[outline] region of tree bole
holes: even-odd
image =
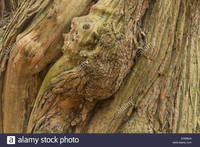
[[[200,37],[200,1],[196,0],[137,0],[133,1],[125,0],[78,0],[74,1],[66,0],[56,1],[42,0],[35,2],[22,2],[16,10],[15,14],[3,35],[0,50],[0,108],[0,132],[9,133],[131,133],[200,133],[200,74]]]

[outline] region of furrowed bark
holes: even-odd
[[[144,27],[149,33],[149,38],[155,45],[154,50],[147,55],[153,57],[154,60],[148,64],[143,69],[135,71],[131,74],[144,73],[143,77],[147,78],[149,82],[145,81],[143,87],[146,87],[146,91],[142,87],[137,90],[139,92],[143,89],[143,94],[139,95],[139,93],[135,98],[135,108],[137,111],[133,114],[129,121],[122,126],[120,130],[122,132],[153,132],[158,133],[162,132],[185,133],[193,133],[198,132],[199,122],[199,102],[200,98],[199,94],[200,82],[199,73],[200,67],[199,62],[200,50],[199,39],[200,31],[199,27],[200,17],[199,1],[192,0],[194,1],[165,1],[155,2],[152,14],[159,11],[163,14],[166,14],[161,17],[155,15],[147,14],[146,20],[144,20]],[[153,23],[149,20],[155,21],[161,19],[160,23],[155,23],[154,31],[149,29]],[[161,3],[162,7],[158,8]],[[139,65],[146,61],[142,61]],[[151,70],[151,72],[146,72]],[[147,86],[147,84],[152,86]],[[158,30],[162,29],[162,31]]]
[[[22,2],[11,22],[8,26],[2,38],[2,32],[0,27],[0,40],[3,39],[0,45],[0,132],[11,133],[19,133],[23,132],[32,133],[200,133],[200,78],[199,74],[200,68],[200,28],[200,0],[99,0],[96,5],[97,0],[78,0],[74,1],[66,0],[57,1],[45,0],[18,1],[10,0],[14,2]]]
[[[5,0],[0,0],[0,20],[2,20],[6,7],[5,2]]]
[[[60,48],[62,44],[62,34],[63,30],[67,31],[67,27],[73,17],[81,15],[88,7],[91,1],[92,0],[80,0],[75,2],[68,0],[64,0],[60,1],[35,1],[25,2],[25,4],[30,5],[30,9],[26,10],[26,14],[22,15],[24,13],[19,11],[19,14],[22,13],[19,17],[20,19],[18,24],[23,32],[24,33],[19,34],[19,29],[16,29],[16,25],[9,25],[8,30],[9,32],[5,34],[5,44],[12,43],[17,37],[15,45],[12,50],[10,54],[6,55],[2,54],[1,59],[1,67],[2,71],[6,71],[4,79],[3,100],[3,124],[4,132],[10,133],[25,132],[30,113],[36,97],[42,78],[40,75],[41,72],[60,55]],[[26,25],[26,30],[23,30],[21,22],[25,24],[26,20],[30,23],[30,19],[25,19],[27,16],[33,18],[33,23]],[[6,60],[10,55],[7,67],[6,69]],[[12,20],[16,19],[18,12]],[[19,120],[13,125],[12,125],[15,120]],[[13,32],[9,31],[13,29],[16,30]],[[37,12],[37,16],[33,15]],[[44,8],[41,12],[41,7]]]
[[[25,0],[7,0],[7,4],[8,3],[11,10],[11,11],[15,12],[20,6],[24,1]]]
[[[110,102],[105,102],[99,105],[96,109],[95,114],[90,121],[87,132],[94,133],[103,132],[103,133],[107,132],[111,133],[115,132],[126,133],[180,133],[192,133],[199,132],[199,102],[200,98],[199,93],[200,84],[199,79],[199,72],[200,68],[199,61],[199,38],[196,36],[199,36],[199,1],[157,1],[151,4],[145,15],[143,22],[143,27],[146,34],[147,42],[151,44],[147,51],[142,55],[133,68],[131,73],[119,91],[115,94],[114,99]]]

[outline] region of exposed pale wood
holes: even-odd
[[[54,1],[50,1],[46,0],[44,1],[38,1],[34,3],[34,1],[26,2],[21,6],[25,9],[19,9],[10,25],[7,30],[4,36],[4,43],[3,50],[16,39],[16,46],[13,47],[9,55],[5,55],[1,53],[1,69],[6,72],[4,79],[3,100],[3,122],[4,132],[10,133],[25,132],[30,113],[41,81],[40,72],[44,70],[46,66],[59,56],[61,50],[60,49],[62,42],[62,32],[68,30],[67,26],[68,26],[72,18],[81,14],[85,11],[92,0],[80,0],[75,2],[70,0]],[[26,29],[22,28],[28,21],[29,25]],[[8,64],[6,69],[6,60],[9,56]],[[14,121],[16,125],[11,125]],[[30,18],[34,19],[33,20],[32,24]],[[23,30],[21,34],[18,33]],[[18,22],[14,24],[13,22]]]

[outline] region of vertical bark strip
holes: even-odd
[[[153,51],[148,54],[154,61],[151,65],[147,64],[143,69],[133,72],[132,75],[141,72],[145,73],[148,75],[143,74],[143,78],[147,78],[149,82],[145,81],[145,85],[142,86],[148,89],[144,91],[144,88],[139,88],[133,92],[143,90],[143,94],[137,94],[133,100],[135,101],[134,112],[131,116],[130,120],[125,123],[120,129],[120,132],[138,132],[136,133],[145,132],[154,133],[162,132],[185,133],[194,133],[198,131],[199,121],[199,84],[199,71],[200,67],[199,62],[199,38],[196,36],[199,36],[199,1],[157,1],[154,5],[152,12],[147,15],[146,20],[144,20],[144,29],[148,31],[149,39],[152,43],[156,43]],[[167,14],[163,19],[158,15],[153,15],[157,12],[157,14]],[[149,69],[146,67],[150,67],[150,73],[143,71]],[[154,27],[149,27],[153,24],[152,21],[156,22]],[[161,19],[158,23],[155,21]],[[150,30],[149,28],[154,28],[154,30]],[[155,39],[155,37],[159,37],[160,39]],[[142,64],[138,64],[139,67]],[[152,85],[150,87],[146,85]]]

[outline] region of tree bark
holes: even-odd
[[[66,31],[71,19],[76,16],[81,15],[86,8],[90,1],[91,0],[80,1],[78,2],[62,1],[58,3],[57,1],[45,1],[41,0],[36,2],[30,1],[25,2],[23,6],[24,10],[20,8],[18,13],[14,16],[13,20],[9,26],[14,30],[10,31],[8,28],[4,36],[3,50],[9,49],[6,46],[12,42],[15,45],[10,47],[9,53],[5,54],[3,51],[1,52],[2,58],[2,62],[1,67],[3,73],[4,69],[5,71],[6,61],[9,56],[9,58],[4,79],[4,90],[2,95],[3,103],[3,113],[5,114],[3,118],[3,124],[4,132],[25,132],[25,131],[34,100],[35,98],[42,79],[41,72],[59,56],[60,52],[60,48],[62,45],[62,32]],[[16,25],[12,24],[12,23],[19,24],[19,29],[15,29]],[[16,120],[18,120],[14,125],[10,125]],[[27,26],[28,27],[24,30],[23,26]],[[38,13],[43,13],[39,16]],[[26,9],[28,5],[30,8]],[[73,10],[69,9],[69,8],[74,8]],[[15,26],[14,29],[11,25]],[[65,9],[67,5],[68,9]],[[34,23],[27,24],[31,22]],[[79,11],[76,10],[79,8]]]
[[[23,1],[14,8],[16,12],[3,35],[0,56],[0,104],[1,108],[0,115],[0,132],[7,133],[111,133],[200,133],[200,74],[200,37],[200,0],[137,0],[133,1],[125,0],[78,0],[74,1],[68,0],[53,1],[49,0],[33,0],[31,1]]]

